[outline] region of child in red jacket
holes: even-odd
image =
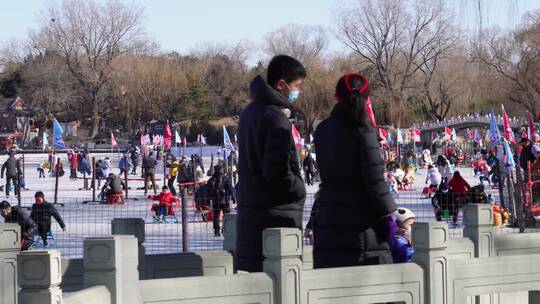
[[[172,208],[174,203],[178,203],[178,199],[173,195],[169,192],[169,188],[166,186],[162,186],[162,192],[158,195],[151,195],[147,197],[152,200],[159,201],[159,204],[154,204],[151,209],[155,211],[154,221],[158,222],[167,222],[165,216],[169,214],[169,210]]]

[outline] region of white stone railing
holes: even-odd
[[[322,269],[311,270],[309,249],[302,246],[301,230],[289,228],[266,229],[263,236],[264,272],[145,280],[139,280],[138,268],[139,258],[139,243],[133,235],[120,235],[88,238],[84,241],[83,276],[83,290],[67,294],[62,300],[61,283],[62,266],[59,252],[55,250],[25,252],[18,255],[18,278],[13,263],[14,254],[18,252],[19,233],[17,225],[0,225],[0,275],[3,303],[18,303],[32,304],[37,303],[110,303],[118,304],[137,303],[270,303],[280,304],[347,303],[383,303],[387,302],[460,304],[465,303],[497,304],[516,303],[540,303],[540,262],[540,233],[516,235],[494,235],[490,205],[469,205],[464,210],[465,238],[449,240],[447,223],[438,222],[416,223],[413,228],[413,239],[416,250],[412,260],[416,263]],[[228,217],[229,234],[234,234],[234,217]],[[18,287],[7,283],[18,281]]]
[[[101,286],[96,286],[85,289],[71,294],[63,300],[62,304],[78,304],[82,303],[107,304],[111,304],[111,294],[108,289],[104,286],[100,285]]]

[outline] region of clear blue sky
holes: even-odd
[[[242,39],[247,39],[257,44],[265,34],[289,23],[296,23],[308,25],[321,25],[327,28],[332,28],[332,8],[349,1],[341,0],[215,0],[120,0],[129,3],[134,2],[145,8],[147,31],[166,50],[176,50],[180,52],[187,52],[199,44],[207,42],[236,42]],[[12,38],[25,38],[28,29],[37,27],[37,13],[52,0],[3,0],[0,12],[0,44]],[[507,27],[517,24],[524,12],[534,9],[540,9],[540,0],[483,0],[487,18],[483,26],[496,25]],[[448,0],[455,9],[463,25],[474,28],[476,0]],[[334,40],[331,44],[331,49],[341,49],[340,44]]]

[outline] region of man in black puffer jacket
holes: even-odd
[[[258,76],[250,84],[251,96],[253,100],[243,111],[240,118],[238,134],[239,152],[239,181],[237,186],[238,206],[237,231],[237,266],[239,270],[254,272],[262,272],[262,234],[264,229],[276,227],[295,227],[301,229],[303,207],[306,193],[300,170],[297,154],[287,113],[298,97],[300,87],[307,74],[302,64],[292,57],[280,55],[273,58],[268,67],[268,83]]]
[[[39,191],[35,195],[35,202],[32,206],[30,217],[37,225],[38,231],[40,236],[43,241],[43,245],[46,246],[48,245],[47,240],[47,235],[51,227],[51,217],[54,217],[64,232],[66,230],[66,226],[62,218],[57,211],[53,204],[49,203],[45,201],[43,192]]]
[[[1,171],[0,178],[3,178],[5,173],[6,179],[6,185],[5,189],[7,198],[9,195],[9,186],[11,180],[14,186],[14,191],[17,196],[18,178],[22,173],[19,161],[15,157],[15,153],[11,151],[9,157],[3,165]]]
[[[33,235],[37,227],[34,221],[20,208],[16,206],[11,207],[8,201],[2,201],[0,204],[0,214],[4,219],[5,223],[15,223],[20,225],[21,231],[21,251],[27,250],[32,246],[33,242]]]

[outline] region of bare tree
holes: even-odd
[[[469,79],[469,68],[471,64],[466,55],[462,53],[462,50],[456,47],[454,51],[424,62],[419,70],[417,99],[418,99],[421,111],[427,119],[435,119],[441,121],[447,116],[459,100],[462,106],[468,100],[461,100],[467,98],[465,93],[469,91],[470,84]]]
[[[333,75],[332,70],[327,67],[328,60],[325,53],[328,46],[328,36],[322,27],[318,26],[307,26],[295,24],[289,24],[267,34],[264,38],[264,43],[262,48],[269,57],[282,54],[291,56],[299,60],[307,69],[308,76],[302,89],[302,93],[298,103],[298,107],[304,116],[305,123],[304,134],[307,139],[313,130],[314,122],[328,112],[333,100],[332,91],[332,87],[339,76]]]
[[[79,85],[89,109],[90,116],[91,136],[97,135],[102,108],[106,106],[105,102],[110,99],[110,93],[107,88],[116,59],[122,55],[135,53],[143,48],[146,44],[142,21],[143,15],[142,8],[135,6],[127,6],[117,1],[111,0],[102,5],[95,1],[79,0],[66,0],[59,6],[52,5],[42,13],[41,30],[31,35],[33,46],[57,54],[63,61]]]
[[[505,91],[508,98],[512,101],[522,106],[533,114],[536,120],[540,119],[540,11],[536,11],[525,16],[525,21],[521,27],[512,33],[502,34],[494,30],[483,32],[482,39],[476,48],[476,58],[495,71],[507,81],[507,85],[500,88]]]
[[[267,55],[272,56],[283,54],[292,56],[300,61],[309,69],[311,64],[316,64],[319,59],[323,57],[328,45],[328,37],[322,26],[309,26],[294,24],[288,24],[268,34],[264,38],[263,50]]]
[[[396,125],[400,126],[404,117],[404,105],[414,94],[415,85],[414,79],[421,67],[443,54],[451,45],[453,38],[450,31],[452,19],[447,13],[447,9],[441,0],[432,1],[422,0],[415,1],[409,0],[358,0],[354,5],[336,10],[337,36],[345,45],[358,54],[361,59],[360,63],[372,65],[376,72],[376,82],[373,87],[380,87],[379,94],[390,100],[381,100],[384,108],[390,110],[390,116]]]

